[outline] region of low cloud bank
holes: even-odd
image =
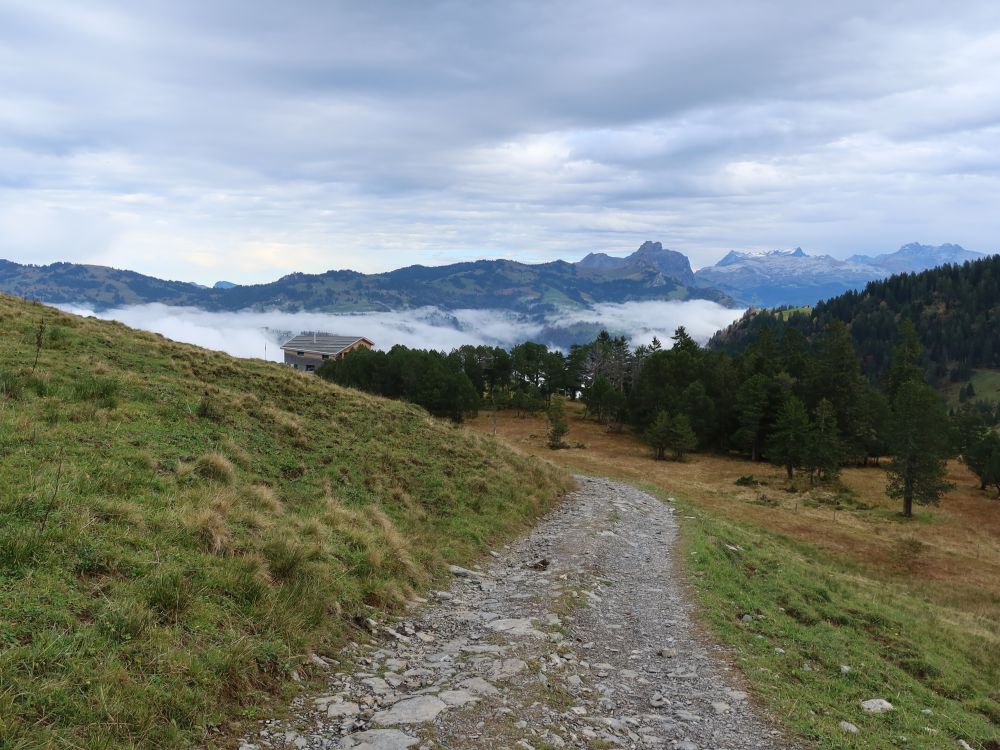
[[[539,320],[500,310],[446,310],[430,307],[401,311],[352,314],[261,312],[211,312],[193,308],[154,304],[125,307],[98,312],[77,306],[62,306],[68,312],[119,321],[132,327],[159,333],[171,339],[237,355],[281,361],[280,343],[296,333],[313,330],[368,337],[381,349],[388,349],[397,344],[448,351],[465,344],[510,346],[531,339],[564,347],[574,331],[605,328],[614,333],[628,335],[634,344],[649,343],[655,335],[665,342],[677,326],[684,325],[691,335],[702,342],[743,313],[706,300],[695,301],[637,302],[598,305],[588,309],[563,311]],[[591,337],[581,334],[583,341]]]

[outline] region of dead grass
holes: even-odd
[[[884,494],[886,475],[882,468],[845,469],[842,479],[855,505],[866,510],[838,510],[825,490],[789,493],[782,468],[726,456],[693,453],[683,463],[653,461],[649,449],[630,433],[609,433],[604,426],[583,418],[577,405],[568,405],[569,432],[566,441],[587,446],[552,452],[547,446],[544,418],[517,418],[510,411],[498,414],[497,434],[522,450],[579,472],[617,478],[637,484],[651,484],[723,514],[827,551],[859,565],[866,575],[904,585],[917,594],[949,608],[956,619],[964,620],[964,626],[995,630],[1000,618],[1000,501],[980,490],[972,474],[958,462],[949,463],[949,479],[956,486],[937,507],[921,507],[914,521],[904,522],[895,506]],[[490,414],[468,422],[469,428],[486,433],[493,431]],[[736,480],[751,473],[760,483],[757,487],[736,486]]]

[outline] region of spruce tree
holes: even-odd
[[[811,481],[829,481],[838,478],[842,457],[842,446],[838,432],[836,415],[833,405],[827,399],[822,399],[817,406],[806,445],[805,466],[809,472]]]
[[[888,496],[903,503],[903,516],[912,517],[913,504],[936,504],[942,494],[952,487],[946,481],[946,460],[953,450],[947,414],[940,396],[926,384],[910,380],[901,384],[893,401],[889,432],[890,446],[893,458],[889,468]]]
[[[553,450],[566,447],[563,439],[568,431],[568,426],[565,414],[565,398],[559,395],[552,395],[548,409],[548,417],[549,423],[548,442],[549,448]]]
[[[653,448],[656,460],[663,460],[665,457],[665,451],[671,446],[672,426],[672,419],[669,413],[665,411],[660,411],[653,422],[643,434],[644,441]]]
[[[669,433],[669,446],[673,453],[673,460],[679,461],[683,458],[683,453],[694,450],[697,445],[697,438],[691,427],[689,418],[684,414],[677,414],[672,418]]]
[[[794,396],[790,396],[780,410],[771,435],[768,450],[770,459],[774,463],[785,467],[789,481],[793,478],[795,468],[801,467],[805,462],[807,454],[807,446],[810,436],[810,420],[805,407],[801,400]]]
[[[913,323],[908,319],[904,319],[900,326],[900,342],[894,349],[891,366],[886,377],[886,393],[890,400],[894,399],[902,384],[909,381],[924,382],[924,371],[921,365],[923,349]]]
[[[737,434],[738,441],[748,448],[752,460],[757,461],[760,457],[767,424],[769,405],[770,380],[766,375],[758,373],[747,380],[741,385],[736,395],[736,409],[739,415],[740,428]]]

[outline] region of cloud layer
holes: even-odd
[[[695,338],[704,341],[713,333],[738,318],[742,311],[729,309],[709,301],[640,302],[600,305],[592,309],[560,313],[542,321],[531,320],[506,311],[486,310],[445,311],[429,307],[401,312],[383,312],[347,315],[321,313],[243,312],[214,312],[155,304],[119,308],[98,313],[75,306],[61,306],[69,312],[119,321],[132,327],[159,333],[171,339],[229,353],[235,356],[281,360],[280,343],[302,331],[323,331],[368,337],[381,349],[388,349],[397,343],[411,347],[449,351],[465,344],[484,344],[508,347],[529,340],[545,339],[545,329],[565,328],[581,323],[594,324],[614,332],[629,335],[634,344],[649,343],[655,335],[666,342],[677,326],[684,325]]]
[[[486,255],[535,260],[579,257],[591,250],[628,251],[649,238],[690,253],[696,266],[714,262],[727,248],[799,245],[835,255],[891,250],[907,241],[955,241],[977,250],[996,250],[1000,189],[1000,5],[993,2],[817,3],[640,0],[619,6],[588,0],[512,3],[300,2],[157,0],[144,3],[7,0],[0,12],[0,257],[32,262],[64,260],[104,263],[191,281],[264,281],[290,271],[350,267],[367,271]]]

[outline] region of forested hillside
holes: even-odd
[[[912,321],[924,350],[923,363],[932,379],[940,385],[947,381],[962,382],[969,380],[975,368],[1000,368],[1000,256],[994,256],[960,265],[947,265],[917,274],[902,274],[868,284],[863,291],[847,293],[818,304],[812,309],[751,310],[737,323],[716,335],[711,342],[712,348],[736,352],[744,350],[767,329],[777,341],[790,329],[798,331],[806,341],[813,342],[835,321],[846,324],[862,361],[862,372],[874,382],[885,375],[903,320]]]

